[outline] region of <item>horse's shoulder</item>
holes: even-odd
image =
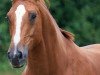
[[[81,47],[80,48],[82,49],[82,53],[83,52],[88,56],[89,56],[93,57],[91,56],[96,57],[100,56],[100,44],[91,44],[93,45],[89,45]]]
[[[100,56],[100,44],[91,44],[93,45],[89,45],[81,47],[80,47],[82,54],[86,54],[84,55],[91,57],[89,58],[93,57],[91,58]]]
[[[95,50],[95,49],[100,51],[100,44],[94,44],[90,45],[84,46],[81,48],[90,49],[91,51],[91,49]]]
[[[100,60],[100,44],[93,44],[91,45],[90,45],[82,47],[81,48],[85,55],[88,60],[89,61],[90,61],[95,68],[95,69],[98,73],[99,75],[100,73],[100,62],[99,64]]]

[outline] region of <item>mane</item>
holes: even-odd
[[[71,32],[66,31],[58,27],[57,23],[54,18],[52,17],[52,15],[49,13],[48,7],[46,6],[46,3],[44,3],[45,1],[48,1],[48,0],[40,0],[40,2],[39,5],[42,5],[40,6],[41,7],[40,9],[43,7],[45,11],[46,10],[46,13],[48,13],[49,16],[52,21],[52,22],[55,27],[57,27],[58,31],[60,31],[59,33],[61,33],[65,38],[69,40],[74,40],[74,35]],[[41,6],[43,6],[41,7]],[[44,2],[43,1],[44,1]]]
[[[68,39],[74,40],[74,34],[70,32],[63,30],[60,28],[60,30],[64,37],[66,37]]]

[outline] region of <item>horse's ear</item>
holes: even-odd
[[[74,40],[74,34],[71,33],[67,31],[63,30],[60,28],[61,33],[68,39],[73,40]]]

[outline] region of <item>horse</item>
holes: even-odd
[[[44,0],[13,0],[12,2],[12,6],[10,10],[7,14],[7,19],[9,20],[11,40],[10,46],[7,53],[8,57],[9,60],[12,65],[12,67],[16,68],[20,68],[24,66],[26,62],[26,66],[25,69],[22,73],[22,75],[100,75],[100,44],[92,44],[87,46],[81,47],[80,47],[74,43],[74,38],[73,34],[58,27],[58,26],[55,20],[50,13],[46,4]]]

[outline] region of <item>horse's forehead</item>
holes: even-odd
[[[17,45],[20,41],[21,28],[23,16],[25,15],[26,11],[25,6],[21,4],[16,8],[15,14],[16,18],[15,16],[15,29],[14,42],[15,48]],[[15,52],[16,54],[16,51]]]
[[[8,15],[11,15],[15,13],[16,9],[20,8],[19,9],[21,8],[22,10],[23,6],[25,7],[26,10],[26,12],[30,12],[30,11],[36,11],[37,8],[36,5],[34,3],[31,3],[26,1],[25,2],[21,2],[21,1],[20,2],[16,2],[15,4],[12,5],[12,7],[8,13]],[[22,6],[22,5],[24,5]]]
[[[20,16],[19,17],[23,16],[24,13],[25,15],[26,10],[24,5],[23,4],[19,4],[21,5],[18,5],[15,12],[16,16]]]

